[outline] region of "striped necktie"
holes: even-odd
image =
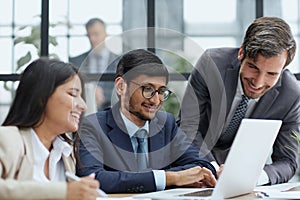
[[[244,95],[242,95],[242,99],[235,111],[235,112],[224,134],[224,139],[229,142],[233,141],[233,139],[238,129],[240,124],[246,113],[249,100],[250,100],[250,98]]]

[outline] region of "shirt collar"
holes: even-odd
[[[53,149],[51,150],[57,152],[60,154],[64,154],[64,156],[69,157],[72,152],[72,147],[66,142],[61,139],[63,138],[57,137],[56,137],[52,143]],[[32,137],[33,145],[35,152],[39,152],[39,154],[38,158],[42,159],[42,160],[48,157],[50,152],[48,150],[43,144],[38,137],[36,133],[33,129],[31,129],[31,133]]]
[[[69,157],[72,152],[72,148],[67,142],[63,141],[61,137],[56,137],[52,144],[53,145],[53,149],[54,151],[61,152],[64,156]]]
[[[122,113],[121,109],[119,109],[120,114],[123,120],[128,133],[131,139],[131,137],[133,137],[136,132],[140,129],[145,129],[147,132],[148,135],[149,131],[149,121],[146,121],[143,127],[139,127],[135,124]]]

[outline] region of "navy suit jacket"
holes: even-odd
[[[180,121],[180,126],[195,142],[201,148],[201,152],[208,156],[209,160],[216,160],[219,164],[223,164],[230,149],[231,144],[225,143],[224,125],[232,104],[235,94],[239,77],[240,63],[238,59],[238,48],[218,48],[216,49],[208,49],[203,53],[191,75],[182,103]],[[266,164],[264,168],[270,180],[271,184],[286,182],[295,174],[297,168],[298,154],[298,142],[291,135],[293,131],[299,135],[300,131],[300,91],[299,84],[293,74],[285,68],[276,84],[261,97],[257,103],[249,118],[266,119],[281,119],[283,123],[279,133],[273,146],[273,151],[271,156],[272,164]]]
[[[137,165],[133,149],[130,138],[127,132],[121,117],[118,104],[113,107],[89,116],[85,118],[79,132],[80,140],[79,157],[80,161],[77,165],[77,174],[80,176],[85,176],[95,172],[96,178],[101,182],[100,187],[105,191],[109,193],[147,192],[156,191],[156,187],[154,177],[152,170],[164,170],[177,171],[197,166],[205,167],[209,169],[215,174],[215,170],[211,164],[199,157],[199,149],[191,144],[184,133],[176,126],[174,117],[170,114],[165,112],[159,111],[156,116],[149,124],[148,150],[149,162],[149,169],[142,172],[137,172]]]

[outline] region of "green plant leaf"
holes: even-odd
[[[58,43],[55,37],[51,36],[49,36],[49,43],[55,46],[59,45],[58,44]]]
[[[297,150],[288,145],[285,145],[285,149],[286,148],[292,151],[296,151]]]
[[[37,51],[40,50],[40,40],[36,40],[31,43],[34,47],[35,47]]]
[[[18,30],[20,31],[25,29],[29,26],[24,25],[24,26],[19,27]]]
[[[24,42],[27,40],[27,37],[19,37],[14,40],[14,45]]]
[[[294,138],[298,143],[299,146],[300,142],[300,138],[297,133],[296,133],[293,129],[291,134],[290,134],[292,138]]]
[[[24,37],[17,37],[14,41],[14,45],[19,44],[19,43],[33,45],[39,57],[41,54],[41,38],[40,33],[41,35],[41,31],[40,22],[39,24],[19,27],[19,30],[27,29],[27,28],[31,30],[30,34]],[[31,61],[32,57],[31,53],[28,51],[26,55],[18,59],[17,64],[17,69],[15,70],[18,70],[26,64]],[[49,27],[54,28],[58,25],[62,25],[70,27],[70,25],[65,16],[65,23],[64,21],[55,23],[51,23],[50,22]],[[57,36],[49,36],[49,44],[54,45],[52,46],[57,46],[58,44],[56,37]],[[60,58],[55,54],[52,54],[48,56],[50,56],[54,57],[58,59]],[[40,14],[33,17],[36,17],[40,19],[41,18]]]
[[[26,55],[20,58],[17,62],[17,69],[16,70],[20,69],[20,68],[29,62],[30,62],[30,61],[32,58],[31,53],[28,51]]]
[[[11,91],[11,87],[8,86],[8,82],[6,80],[4,83],[4,89],[8,91]]]
[[[296,149],[292,147],[289,145],[285,145],[285,149],[286,148],[290,150],[295,152],[296,151],[299,149],[300,139],[300,138],[297,133],[296,131],[292,130],[290,134],[290,138],[291,137],[296,140],[298,144],[298,148]]]

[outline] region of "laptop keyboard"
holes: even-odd
[[[214,188],[209,188],[211,189],[207,189],[199,191],[188,193],[180,195],[178,196],[187,196],[194,197],[192,196],[197,197],[207,197],[212,195],[213,189]]]

